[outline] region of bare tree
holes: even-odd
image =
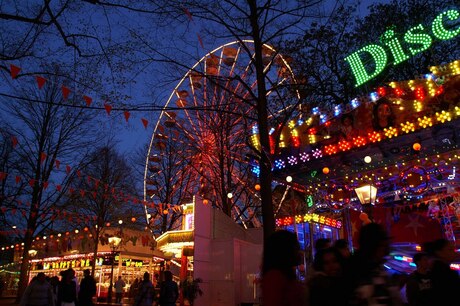
[[[7,215],[14,220],[18,228],[25,229],[22,238],[24,245],[22,257],[18,297],[20,297],[27,284],[27,278],[29,255],[29,250],[35,237],[55,223],[54,210],[62,208],[62,198],[75,174],[75,168],[66,170],[64,165],[75,165],[78,160],[86,156],[85,147],[97,140],[92,125],[93,115],[77,107],[73,108],[78,102],[70,101],[64,102],[58,82],[49,82],[42,90],[25,86],[16,90],[16,95],[8,98],[2,97],[2,119],[8,132],[17,139],[17,144],[14,150],[15,159],[2,159],[2,164],[8,165],[8,172],[19,177],[23,184],[16,184],[15,179],[6,180],[10,195],[15,193],[18,197],[8,197],[4,200],[9,201]],[[23,218],[15,216],[16,210],[20,210]],[[4,154],[1,158],[8,158]]]
[[[98,245],[102,234],[108,225],[116,225],[119,219],[127,223],[129,217],[134,216],[140,207],[133,204],[133,200],[137,198],[131,168],[123,157],[118,154],[112,142],[107,145],[97,148],[90,153],[81,170],[85,175],[80,180],[74,180],[71,186],[80,192],[76,192],[66,197],[66,211],[86,217],[78,220],[76,225],[81,228],[86,227],[88,232],[92,236],[94,257],[97,258]],[[92,267],[92,272],[94,275],[96,262],[94,259]]]

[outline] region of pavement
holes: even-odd
[[[0,305],[18,305],[15,301],[16,298],[12,296],[3,296],[1,297],[0,298]]]

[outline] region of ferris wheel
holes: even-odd
[[[260,149],[260,142],[250,136],[257,134],[256,91],[257,85],[253,42],[249,40],[232,42],[218,47],[201,58],[181,79],[167,100],[157,121],[148,147],[144,176],[144,200],[153,201],[156,205],[145,208],[148,223],[153,227],[161,228],[160,233],[173,228],[181,213],[177,208],[195,195],[200,195],[205,205],[212,205],[221,209],[225,213],[244,226],[260,226],[260,199],[257,189],[257,161],[253,158],[255,150]],[[291,84],[296,83],[288,60],[270,46],[263,45],[263,62],[267,88],[268,107],[273,118],[283,111],[279,102],[292,92]]]

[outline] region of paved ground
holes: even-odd
[[[0,305],[19,305],[15,303],[15,298],[13,297],[0,297]]]

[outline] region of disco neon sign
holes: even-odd
[[[448,40],[460,35],[460,26],[454,26],[459,24],[460,20],[460,11],[453,9],[439,14],[434,19],[431,26],[431,36],[428,29],[423,25],[419,24],[411,28],[401,37],[396,36],[395,30],[391,29],[387,30],[381,37],[381,41],[386,48],[376,44],[370,44],[356,51],[344,59],[350,66],[352,72],[356,80],[356,87],[362,85],[382,72],[387,65],[388,61],[388,57],[387,52],[389,52],[394,60],[392,65],[397,65],[409,59],[410,57],[426,50],[432,45],[433,40],[432,36],[437,39],[442,40]],[[399,41],[402,38],[403,42]]]

